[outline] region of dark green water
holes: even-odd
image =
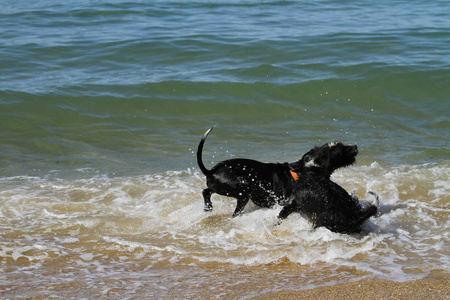
[[[11,1],[2,11],[0,94],[1,134],[2,147],[0,170],[4,176],[91,167],[106,172],[120,172],[126,174],[143,174],[194,167],[189,150],[195,148],[201,133],[212,124],[218,124],[217,140],[226,142],[232,155],[249,156],[253,154],[263,160],[294,160],[317,143],[336,139],[359,144],[369,160],[385,161],[390,164],[436,162],[449,158],[450,57],[448,45],[450,41],[449,22],[446,17],[447,1],[424,4],[395,3],[370,5],[353,2],[344,4],[322,1],[312,3],[292,2],[273,2],[189,3],[175,2],[133,3],[120,1],[100,3],[61,3],[50,1],[38,1],[29,7]]]

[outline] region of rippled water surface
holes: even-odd
[[[162,1],[139,3],[120,1],[41,1],[26,4],[22,1],[4,1],[0,15],[0,241],[1,294],[10,297],[137,297],[172,298],[225,297],[239,290],[238,299],[281,290],[297,290],[370,278],[381,278],[401,281],[422,278],[435,271],[449,273],[449,208],[450,43],[449,1],[418,2],[380,1],[373,3],[318,1],[198,1],[194,2]],[[321,228],[314,230],[300,215],[292,214],[281,226],[272,226],[280,209],[257,209],[250,204],[242,217],[230,218],[236,204],[234,199],[213,195],[214,212],[204,213],[201,193],[206,181],[198,169],[194,154],[203,132],[212,125],[218,125],[205,144],[203,157],[208,169],[221,160],[241,156],[269,162],[295,161],[315,145],[337,140],[357,144],[360,151],[357,165],[335,172],[332,179],[362,199],[370,198],[369,189],[381,195],[380,213],[365,224],[361,235],[340,235]]]

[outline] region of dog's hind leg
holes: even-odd
[[[235,210],[232,216],[233,218],[238,216],[241,215],[244,208],[245,207],[249,200],[249,198],[238,198],[237,201],[237,205]]]
[[[347,220],[345,224],[341,224],[341,229],[346,228],[344,231],[340,231],[346,233],[359,232],[361,231],[361,227],[363,223],[378,212],[378,208],[374,205],[370,204],[369,206],[363,207],[358,216],[356,216],[353,218],[347,218]]]
[[[378,211],[378,207],[374,205],[371,205],[369,206],[363,210],[360,216],[359,220],[357,220],[357,223],[361,224],[366,220],[375,215]]]
[[[206,188],[208,189],[204,189],[202,193],[203,194],[204,202],[204,211],[212,211],[213,207],[212,203],[210,199],[213,192],[210,189]]]

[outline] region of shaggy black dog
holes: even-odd
[[[345,233],[353,233],[360,232],[362,223],[369,218],[377,213],[377,206],[369,203],[360,202],[357,198],[349,194],[340,186],[330,180],[330,176],[328,168],[333,164],[330,161],[332,147],[325,147],[317,147],[305,154],[301,160],[299,169],[299,181],[295,183],[291,196],[292,200],[290,204],[283,207],[278,217],[278,224],[292,212],[299,212],[305,217],[313,223],[314,228],[323,226],[334,232]],[[369,192],[375,196],[378,204],[378,197],[375,193]],[[354,154],[355,158],[357,153],[355,150]]]
[[[198,146],[197,157],[198,164],[202,172],[207,178],[207,188],[203,190],[204,206],[205,211],[212,211],[211,195],[215,193],[236,198],[238,203],[232,217],[239,216],[250,199],[259,207],[272,207],[276,204],[287,205],[286,201],[290,197],[295,183],[298,179],[298,174],[299,168],[304,166],[302,160],[292,163],[263,163],[258,161],[247,159],[232,159],[220,162],[214,166],[211,170],[206,169],[202,161],[202,151],[204,143],[208,135],[214,127],[206,131]],[[352,145],[345,145],[341,143],[330,143],[323,146],[328,149],[327,168],[324,170],[328,178],[334,170],[352,164],[355,160],[356,146]],[[317,161],[317,163],[323,164],[325,162]],[[309,163],[313,165],[314,161]]]

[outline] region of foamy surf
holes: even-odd
[[[145,259],[149,265],[216,263],[252,266],[275,264],[285,261],[311,266],[324,263],[336,266],[348,266],[377,277],[402,280],[425,276],[432,269],[448,269],[449,227],[448,213],[449,165],[439,164],[385,168],[374,162],[371,166],[356,166],[334,173],[333,179],[350,191],[355,188],[358,198],[372,197],[365,192],[375,190],[381,197],[380,213],[364,224],[364,233],[357,235],[345,235],[332,232],[324,228],[312,229],[310,224],[298,214],[293,214],[281,225],[273,226],[280,208],[259,209],[249,206],[242,217],[231,218],[236,201],[231,198],[213,195],[214,212],[203,212],[201,191],[204,186],[204,177],[195,170],[173,171],[145,176],[112,178],[105,176],[71,180],[49,177],[13,177],[0,179],[1,216],[3,231],[0,254],[3,267],[7,266],[10,273],[18,272],[25,267],[45,270],[47,264],[57,263],[79,270],[83,269],[82,263],[97,263],[101,269],[102,262],[113,262],[118,266]]]
[[[286,258],[295,263],[306,264],[351,260],[359,254],[365,254],[367,258],[383,256],[392,263],[371,264],[374,271],[381,271],[386,267],[390,268],[401,267],[398,260],[402,258],[424,260],[424,253],[428,253],[426,260],[436,260],[435,265],[447,264],[445,248],[448,243],[448,194],[449,190],[448,167],[440,165],[406,166],[384,169],[375,163],[370,166],[354,167],[340,171],[333,175],[333,179],[348,189],[356,189],[358,198],[370,197],[365,192],[374,189],[381,197],[380,214],[364,224],[365,233],[358,235],[344,235],[331,232],[323,228],[313,230],[308,222],[297,214],[293,214],[280,226],[273,226],[280,208],[268,209],[255,209],[248,206],[243,217],[231,218],[235,199],[213,195],[214,212],[204,213],[201,193],[204,183],[204,177],[194,170],[180,171],[170,171],[162,174],[125,178],[109,178],[101,175],[88,179],[69,180],[50,178],[26,177],[2,178],[0,182],[2,189],[0,195],[2,203],[1,213],[5,236],[11,235],[19,238],[3,241],[1,253],[3,260],[17,261],[21,257],[37,262],[67,253],[65,245],[81,243],[79,236],[85,233],[114,245],[114,249],[125,251],[141,247],[146,254],[159,260],[172,259],[174,255],[184,258],[194,258],[200,261],[212,261],[251,265],[274,263]]]

